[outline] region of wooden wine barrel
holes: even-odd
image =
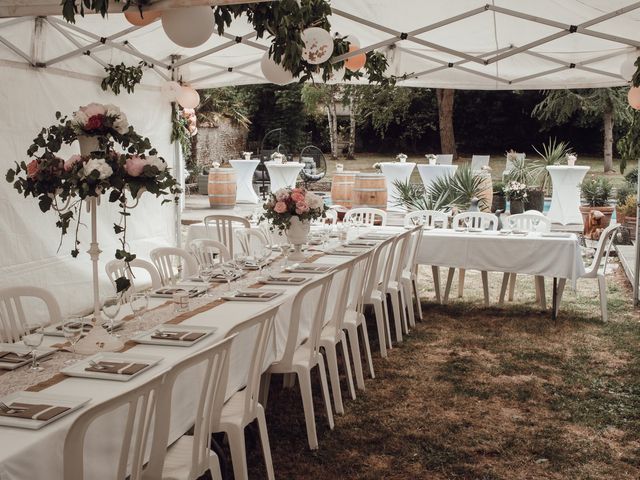
[[[481,200],[480,205],[482,211],[487,212],[491,212],[491,209],[493,197],[493,185],[492,178],[490,174],[481,174],[482,180],[481,185],[482,189],[479,193],[478,198]],[[484,200],[484,202],[481,201]]]
[[[337,172],[333,174],[331,190],[331,200],[333,205],[341,205],[347,208],[351,208],[352,204],[353,189],[357,172]]]
[[[208,180],[208,189],[209,203],[212,208],[221,208],[219,209],[233,208],[236,204],[236,175],[234,170],[230,168],[214,168],[210,170]]]
[[[356,175],[353,189],[352,208],[363,207],[368,207],[386,210],[387,204],[387,190],[384,176],[380,174],[370,174],[360,173]]]

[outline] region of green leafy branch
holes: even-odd
[[[118,95],[123,87],[129,94],[134,92],[135,86],[141,82],[144,72],[143,68],[149,66],[145,61],[141,61],[137,66],[128,66],[123,63],[116,65],[109,64],[104,68],[108,75],[101,81],[101,87],[103,91],[107,91],[109,89],[116,95]]]

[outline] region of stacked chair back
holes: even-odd
[[[265,236],[263,230],[259,228],[242,228],[240,229],[236,229],[235,233],[239,244],[244,254],[248,255],[252,255],[255,250],[256,245],[261,247],[269,244],[269,238]]]
[[[150,252],[150,256],[153,263],[160,275],[163,286],[166,286],[180,279],[180,268],[183,269],[181,273],[183,277],[189,277],[197,274],[198,268],[198,263],[195,257],[190,253],[184,249],[173,247],[162,247],[154,249]]]
[[[491,213],[481,212],[463,212],[454,216],[452,223],[453,228],[464,227],[468,220],[469,228],[476,228],[486,230],[497,230],[499,221],[497,216]]]
[[[214,265],[217,263],[222,263],[230,260],[230,253],[226,246],[222,243],[211,239],[194,239],[189,243],[188,248],[191,253],[196,259],[199,265]]]
[[[229,251],[232,258],[234,255],[234,229],[239,227],[250,228],[250,222],[243,217],[231,215],[210,215],[205,217],[203,221],[207,232],[215,233],[217,240],[225,245]]]
[[[511,215],[507,217],[507,223],[510,228],[524,231],[537,232],[551,232],[551,221],[546,216],[533,213],[526,213]]]
[[[151,263],[145,260],[136,258],[130,262],[128,268],[125,261],[116,259],[109,261],[105,266],[105,270],[114,288],[116,288],[116,278],[125,277],[130,281],[133,288],[135,291],[135,277],[132,271],[135,268],[145,270],[149,276],[152,288],[156,289],[162,287],[162,281],[159,273],[156,267]]]
[[[404,226],[406,227],[413,226],[419,223],[422,224],[423,228],[447,228],[448,224],[449,216],[447,213],[434,210],[420,210],[418,211],[414,211],[406,214],[404,220]]]
[[[387,213],[383,210],[375,208],[364,207],[350,209],[346,212],[343,221],[344,223],[348,223],[353,220],[359,221],[366,226],[374,226],[377,218],[379,216],[382,226],[385,226],[387,222]]]

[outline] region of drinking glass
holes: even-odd
[[[536,232],[538,231],[538,226],[542,220],[535,218],[531,220],[531,222],[533,226],[533,231]]]
[[[281,243],[279,246],[281,251],[284,258],[284,267],[285,269],[288,265],[288,260],[290,253],[291,248],[291,244],[289,243]]]
[[[204,296],[208,297],[209,295],[210,282],[213,275],[213,269],[210,265],[205,264],[198,266],[198,275],[200,279],[204,284],[206,289]]]
[[[129,302],[132,311],[139,327],[144,317],[144,314],[148,307],[148,295],[144,292],[136,292],[131,295]],[[139,333],[139,329],[133,333]]]
[[[236,275],[238,269],[235,263],[231,261],[221,263],[221,271],[227,282],[227,290],[231,292],[231,281]]]
[[[258,250],[257,257],[260,273],[261,277],[264,268],[268,266],[268,260],[270,259],[272,251],[270,245],[265,244]]]
[[[31,371],[42,371],[43,367],[40,366],[37,361],[37,348],[42,344],[44,333],[43,326],[38,326],[32,330],[29,334],[23,336],[23,342],[26,346],[31,348],[32,362],[30,368]]]
[[[115,337],[120,336],[115,334],[114,329],[114,322],[120,310],[121,305],[120,301],[120,297],[116,296],[109,296],[104,300],[102,311],[109,320],[109,326],[110,334]]]
[[[72,317],[63,322],[62,327],[63,334],[65,338],[71,345],[72,353],[76,353],[75,347],[76,343],[80,340],[84,331],[84,321],[83,317]],[[64,362],[65,365],[69,365],[75,363],[75,360],[68,360]]]

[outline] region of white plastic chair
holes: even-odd
[[[318,367],[320,375],[322,391],[330,430],[334,428],[334,421],[325,368],[325,362],[320,349],[320,336],[326,312],[327,300],[333,278],[332,273],[311,281],[300,289],[295,298],[292,306],[286,347],[281,359],[270,366],[264,377],[262,392],[266,403],[271,374],[296,374],[299,382],[305,418],[309,449],[314,450],[318,449],[318,445],[311,382],[311,372],[313,368]],[[315,299],[312,303],[310,298]]]
[[[586,272],[579,279],[593,278],[597,279],[599,288],[599,293],[601,308],[601,318],[603,322],[608,322],[607,296],[606,279],[606,271],[608,259],[615,233],[620,228],[620,224],[612,224],[603,231],[598,241],[597,247],[591,264],[586,268]],[[566,279],[562,278],[558,280],[558,292],[556,306],[556,316],[558,313],[560,303],[566,282]]]
[[[351,355],[354,365],[355,378],[358,389],[364,390],[365,388],[360,349],[359,331],[361,332],[365,350],[365,357],[367,361],[371,378],[375,378],[366,321],[364,314],[363,301],[366,285],[367,276],[370,268],[374,252],[371,250],[353,259],[352,273],[347,304],[344,316],[344,323],[343,327],[347,332],[351,349]]]
[[[133,269],[138,269],[145,270],[148,274],[151,281],[151,288],[156,289],[162,287],[162,281],[159,272],[153,264],[145,260],[136,258],[130,262],[129,261],[130,268],[127,268],[126,262],[117,259],[111,260],[105,265],[105,271],[114,289],[117,288],[115,282],[117,278],[124,277],[128,279],[131,283],[131,287],[135,292],[135,273],[132,272]]]
[[[343,223],[348,223],[354,221],[359,221],[364,226],[374,226],[378,216],[380,218],[381,224],[379,225],[385,226],[387,222],[387,213],[383,210],[366,207],[362,207],[360,208],[354,208],[347,211],[344,216]]]
[[[272,480],[275,478],[263,405],[259,403],[260,385],[260,379],[265,360],[267,349],[274,345],[274,320],[279,307],[274,307],[234,327],[227,335],[229,337],[237,334],[239,338],[249,335],[254,337],[253,345],[245,351],[239,359],[244,359],[248,371],[246,386],[243,390],[234,393],[223,406],[219,424],[215,431],[226,432],[231,452],[234,476],[234,480],[248,480],[248,472],[244,433],[247,425],[257,420],[260,438],[268,479]]]
[[[396,244],[393,253],[393,258],[390,267],[390,272],[386,284],[381,285],[381,288],[390,299],[394,321],[397,342],[402,344],[403,338],[403,332],[408,334],[409,330],[406,313],[407,302],[402,284],[402,273],[407,262],[407,257],[410,253],[410,247],[412,230],[407,230],[396,237]]]
[[[336,413],[344,414],[337,358],[338,345],[341,344],[349,391],[352,399],[356,398],[346,336],[343,329],[349,294],[349,286],[351,282],[355,259],[351,259],[335,268],[333,272],[333,279],[332,291],[337,294],[329,304],[325,316],[325,321],[320,334],[320,346],[324,348]]]
[[[188,245],[188,249],[192,255],[196,258],[198,265],[215,265],[219,263],[223,263],[231,259],[230,254],[226,246],[220,242],[213,240],[200,238],[191,240]]]
[[[489,166],[490,159],[490,155],[472,155],[471,164],[471,171],[476,172],[481,171],[483,167]]]
[[[102,455],[114,454],[113,463],[116,468],[114,475],[108,477],[119,480],[142,480],[142,471],[146,449],[150,434],[151,423],[164,374],[160,374],[151,378],[143,384],[125,392],[105,402],[90,407],[81,413],[75,420],[67,433],[63,450],[63,479],[84,480],[84,450],[85,438],[87,431],[93,422],[117,410],[119,418],[124,421],[125,427],[121,432],[115,431],[109,435],[121,434],[120,438],[114,439],[114,445],[120,445],[119,451],[103,450]],[[101,458],[104,463],[108,460]]]
[[[420,210],[406,214],[404,220],[404,227],[412,226],[418,223],[422,224],[424,229],[437,228],[448,228],[449,214],[445,212],[430,210]],[[441,293],[440,270],[438,266],[431,266],[435,294],[437,303],[441,303],[442,299]],[[421,309],[417,293],[418,265],[415,264],[412,276],[416,298],[418,301],[418,310],[420,319],[424,318]]]
[[[255,251],[269,244],[269,238],[265,236],[263,230],[259,228],[239,228],[234,231],[242,250],[245,255],[253,255]]]
[[[143,473],[144,480],[195,480],[209,470],[214,480],[222,480],[218,456],[210,449],[211,435],[220,421],[220,414],[224,401],[228,378],[230,349],[235,336],[231,336],[190,356],[173,366],[165,376],[158,402],[153,433],[153,440],[149,462]],[[180,394],[192,396],[198,400],[193,419],[193,435],[184,435],[172,444],[168,445],[171,416],[172,397],[177,379],[187,371],[197,369],[198,381],[180,385]]]
[[[196,275],[198,271],[198,264],[196,258],[186,250],[174,247],[162,247],[151,250],[150,256],[153,263],[160,275],[161,281],[164,287],[180,280],[180,277],[185,278]],[[174,270],[174,264],[176,267]]]
[[[513,215],[506,217],[506,227],[515,230],[533,232],[550,232],[552,223],[548,218],[538,211],[530,210],[524,213]],[[514,272],[510,273],[504,272],[499,299],[499,304],[503,304],[508,286],[509,291],[508,300],[513,302],[514,298],[517,273]],[[544,283],[544,277],[540,276],[535,276],[536,298],[540,303],[542,308],[546,309],[546,299]]]
[[[497,216],[493,214],[485,212],[463,212],[454,216],[452,223],[453,228],[459,228],[463,226],[486,230],[497,230],[499,221]],[[481,274],[482,278],[485,305],[489,306],[488,272],[482,270]],[[443,303],[446,303],[448,300],[455,268],[449,268]],[[463,296],[465,269],[460,268],[459,271],[458,298]]]
[[[23,335],[28,332],[29,326],[23,304],[23,299],[29,298],[34,299],[38,299],[45,303],[48,311],[49,321],[44,324],[54,324],[60,322],[62,317],[59,305],[54,296],[47,290],[42,288],[29,286],[17,286],[0,289],[0,341],[10,343],[20,341]]]
[[[208,215],[203,220],[206,229],[208,233],[215,233],[216,237],[214,239],[224,244],[229,251],[231,257],[234,257],[234,241],[235,237],[233,232],[235,228],[250,228],[250,222],[246,218],[232,215]]]
[[[436,163],[439,165],[452,165],[453,158],[453,154],[440,154],[436,155],[437,159]]]
[[[405,306],[408,316],[409,326],[415,327],[415,310],[417,309],[420,319],[422,319],[422,311],[417,284],[417,256],[422,239],[422,228],[417,225],[410,233],[410,240],[408,246],[404,264],[400,273],[400,280],[405,302]]]

